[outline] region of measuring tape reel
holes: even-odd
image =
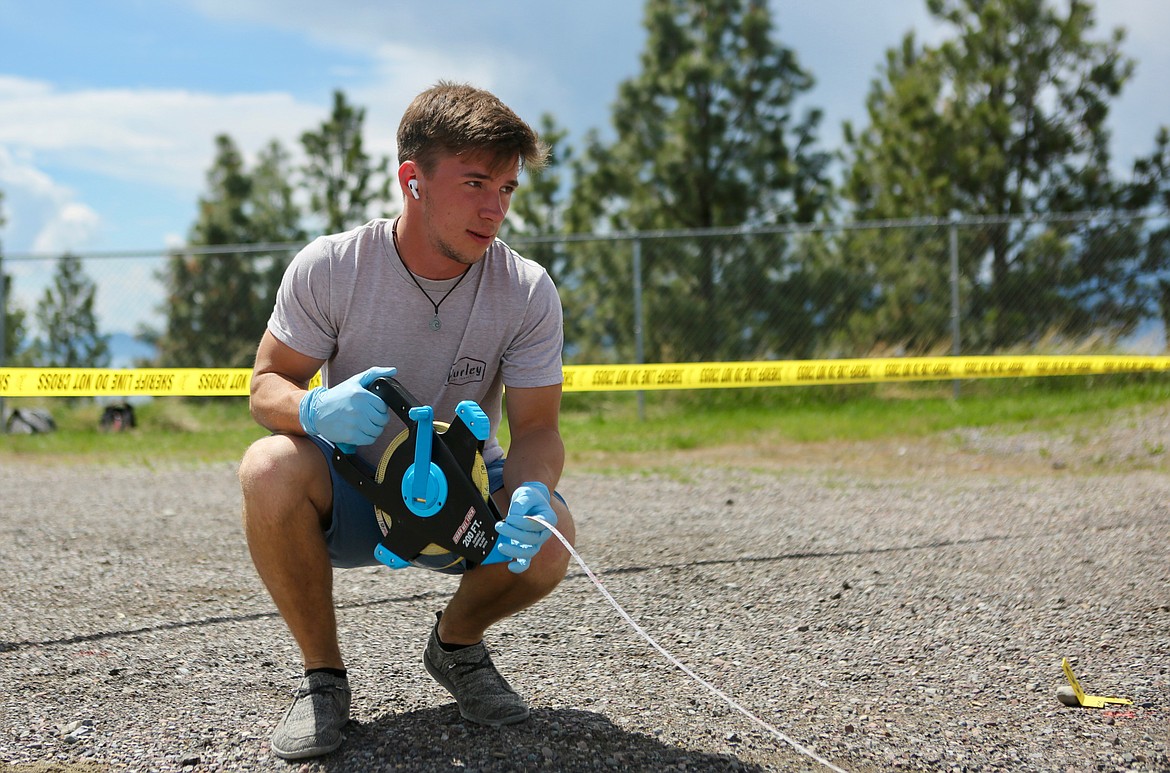
[[[374,554],[380,562],[394,569],[410,566],[449,572],[510,560],[495,549],[500,538],[493,525],[503,519],[490,496],[487,471],[482,454],[484,444],[490,433],[490,422],[485,412],[473,400],[459,403],[452,423],[434,422],[432,407],[420,404],[395,378],[378,378],[366,388],[383,400],[407,426],[386,448],[372,477],[359,468],[352,457],[335,448],[331,459],[337,472],[372,502],[383,536]]]
[[[422,549],[419,554],[408,562],[414,566],[438,571],[449,570],[456,567],[466,568],[464,557],[450,549],[434,543],[430,543]],[[411,429],[405,429],[391,441],[381,458],[374,477],[376,483],[381,484],[390,479],[394,479],[397,466],[392,464],[396,452],[412,438]],[[472,481],[485,501],[489,498],[487,469],[481,453],[477,448],[470,473]],[[375,504],[375,513],[385,541],[394,525],[393,516]],[[441,436],[449,430],[450,425],[444,422],[434,422],[435,431]],[[409,454],[413,454],[412,446],[408,445],[406,449]]]

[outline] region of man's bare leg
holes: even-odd
[[[332,591],[333,573],[323,532],[331,516],[332,488],[327,461],[312,441],[297,436],[271,435],[251,445],[241,463],[239,473],[243,498],[243,522],[251,557],[260,576],[301,651],[305,668],[345,668],[338,642]]]
[[[545,542],[527,570],[518,574],[511,572],[505,563],[481,566],[464,574],[458,589],[448,604],[439,623],[439,638],[446,644],[473,644],[481,641],[488,627],[532,605],[552,592],[564,577],[570,556],[558,539],[552,536]],[[572,544],[576,535],[572,517],[565,505],[553,496],[552,504],[557,515],[557,528]],[[498,502],[503,513],[507,511],[508,501]]]

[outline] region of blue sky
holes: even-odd
[[[389,0],[0,0],[0,187],[7,224],[0,232],[5,254],[151,250],[183,242],[192,222],[217,133],[228,133],[249,156],[274,137],[291,150],[299,150],[298,135],[325,120],[335,88],[366,110],[366,142],[369,152],[394,156],[393,135],[402,109],[414,94],[441,78],[468,81],[493,90],[529,121],[550,111],[577,141],[590,127],[605,131],[619,82],[635,74],[644,39],[639,0],[592,0],[580,4],[546,0],[405,2]],[[913,28],[927,41],[938,37],[921,0],[772,0],[778,35],[818,80],[804,102],[826,110],[820,138],[827,148],[839,143],[841,121],[863,119],[864,97],[886,50]],[[1138,61],[1137,75],[1113,108],[1114,155],[1121,164],[1151,150],[1157,126],[1170,123],[1170,45],[1170,3],[1165,0],[1101,0],[1098,10],[1098,38],[1117,25],[1129,29],[1124,51]]]

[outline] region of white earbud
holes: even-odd
[[[408,181],[407,186],[411,193],[412,197],[417,201],[420,197],[418,191],[418,183],[417,179],[412,178]]]

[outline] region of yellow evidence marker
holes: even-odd
[[[1074,706],[1102,708],[1109,704],[1126,705],[1133,705],[1133,701],[1123,698],[1087,695],[1081,687],[1071,668],[1068,658],[1062,658],[1062,667],[1072,689],[1064,687],[1057,690],[1057,698],[1066,705]]]

